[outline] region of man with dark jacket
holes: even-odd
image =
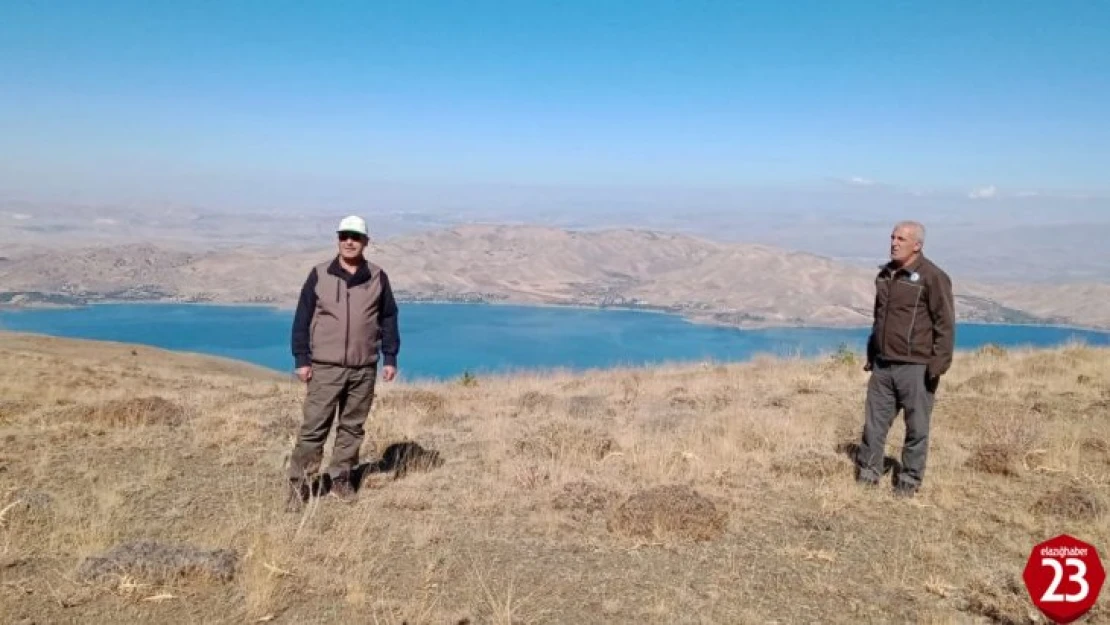
[[[338,255],[312,268],[302,288],[292,327],[292,349],[298,378],[308,386],[303,408],[303,421],[290,461],[288,475],[290,482],[290,507],[298,510],[309,497],[311,481],[319,470],[325,441],[338,414],[331,465],[332,493],[347,503],[355,498],[350,472],[358,464],[360,448],[364,438],[364,424],[372,405],[380,353],[384,356],[383,379],[388,382],[395,378],[400,342],[397,308],[387,274],[382,268],[366,260],[363,255],[368,242],[366,223],[360,217],[343,218],[338,228]]]
[[[890,262],[882,266],[877,276],[873,326],[868,342],[866,371],[871,372],[867,392],[864,429],[857,457],[858,481],[865,484],[877,484],[883,472],[884,448],[889,429],[900,408],[904,411],[906,429],[900,469],[894,493],[911,497],[921,486],[926,466],[932,408],[940,377],[948,371],[953,358],[955,331],[954,301],[950,277],[922,254],[926,229],[918,222],[906,221],[896,224],[891,236]]]

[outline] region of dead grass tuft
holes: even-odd
[[[38,407],[35,403],[25,400],[11,400],[5,399],[0,401],[0,423],[5,423],[31,412]]]
[[[721,389],[706,392],[701,394],[692,392],[684,386],[678,386],[670,390],[667,401],[670,407],[680,409],[718,411],[728,407],[732,403],[733,399],[728,393]]]
[[[1094,437],[1087,437],[1080,443],[1080,448],[1083,452],[1097,454],[1110,454],[1110,443],[1108,443],[1106,439]]]
[[[603,416],[606,412],[607,404],[605,396],[589,395],[579,395],[570,397],[566,402],[565,411],[572,417],[582,419],[588,419]]]
[[[1070,374],[1072,364],[1065,361],[1071,360],[1056,352],[1039,352],[1030,356],[1023,361],[1020,367],[1021,372],[1020,377],[1025,378],[1037,378],[1060,377]]]
[[[1038,499],[1031,509],[1034,513],[1074,520],[1096,520],[1105,513],[1106,507],[1097,495],[1072,483],[1057,490],[1051,492]]]
[[[980,444],[974,448],[970,457],[965,461],[965,466],[973,470],[989,474],[1008,476],[1013,476],[1017,475],[1016,465],[1021,455],[1013,444]]]
[[[133,578],[147,583],[162,584],[181,579],[211,579],[223,582],[229,581],[234,577],[238,558],[235,552],[228,550],[204,550],[185,544],[168,544],[152,541],[138,541],[121,544],[100,555],[87,558],[78,568],[77,577],[83,581],[96,581],[108,578]]]
[[[380,504],[382,509],[388,509],[421,512],[431,509],[431,501],[429,497],[419,492],[406,492],[404,493],[394,494],[383,499]]]
[[[567,421],[553,421],[540,426],[516,441],[515,452],[519,455],[532,459],[557,459],[578,456],[599,460],[615,450],[616,446],[612,438],[603,432],[591,427],[572,423]]]
[[[764,404],[765,407],[788,409],[791,407],[790,399],[782,396],[773,396],[768,398]]]
[[[562,489],[554,498],[552,504],[556,510],[565,510],[580,511],[590,514],[607,510],[618,496],[618,492],[591,482],[578,481],[565,484]]]
[[[533,390],[523,393],[518,399],[517,403],[520,410],[525,412],[534,413],[546,412],[550,411],[556,401],[553,395]]]
[[[804,377],[794,381],[794,392],[798,395],[815,395],[822,392],[821,384],[821,380],[814,377]]]
[[[1011,576],[1003,580],[988,581],[978,580],[970,585],[968,598],[962,608],[965,612],[989,619],[990,623],[1001,625],[1025,625],[1032,622],[1028,605],[1028,596],[1019,582]]]
[[[980,394],[995,394],[997,388],[1007,380],[1008,376],[1004,371],[994,370],[984,372],[973,375],[958,385],[955,390],[959,392],[970,391]]]
[[[638,492],[630,497],[610,514],[607,523],[608,530],[628,536],[653,540],[686,540],[703,541],[715,539],[724,532],[728,515],[727,511],[720,511],[712,502],[689,487],[680,485],[665,485]]]
[[[439,420],[445,418],[448,414],[448,403],[446,397],[438,392],[421,389],[404,389],[381,394],[377,399],[377,406],[383,411],[402,413],[413,411],[418,413],[425,419]]]
[[[845,469],[844,460],[834,455],[813,450],[808,450],[795,457],[778,459],[771,463],[771,471],[777,475],[791,475],[809,479],[820,479],[843,473]]]
[[[185,409],[178,404],[158,396],[150,396],[130,399],[111,400],[94,404],[82,404],[66,407],[54,413],[52,419],[60,421],[70,421],[114,427],[129,427],[158,425],[179,426],[185,422],[187,415]]]
[[[668,395],[668,402],[671,407],[676,408],[685,408],[694,409],[698,407],[699,403],[698,399],[690,394],[690,392],[685,386],[678,386],[671,389]]]
[[[54,504],[54,497],[48,493],[42,491],[23,489],[14,491],[14,498],[0,506],[0,529],[10,527],[14,518],[25,526],[47,523],[49,514]]]
[[[296,433],[300,429],[302,417],[299,413],[295,414],[290,411],[279,411],[261,424],[261,432],[264,437],[271,438],[284,438]]]
[[[991,343],[989,343],[982,346],[977,350],[977,354],[981,356],[985,356],[997,358],[1004,358],[1007,354],[1007,350],[999,345]]]
[[[1102,416],[1110,413],[1110,399],[1103,399],[1091,402],[1087,407],[1084,413],[1093,417]]]
[[[1013,453],[1019,456],[1023,456],[1035,450],[1043,439],[1044,424],[1042,419],[1034,413],[1028,412],[1015,411],[1002,414],[989,414],[985,416],[989,419],[982,429],[981,440],[981,445],[994,445],[1011,448]]]

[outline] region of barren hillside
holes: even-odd
[[[1019,579],[1031,546],[1066,531],[1106,549],[1110,544],[1110,350],[1075,347],[1048,351],[959,353],[938,394],[927,484],[916,500],[894,500],[888,488],[856,488],[846,453],[857,438],[866,376],[849,354],[815,361],[758,361],[739,365],[612,371],[574,376],[485,378],[426,386],[381,385],[364,451],[369,467],[356,503],[347,506],[325,496],[300,514],[283,512],[282,471],[298,421],[303,388],[293,380],[243,365],[140,347],[0,334],[0,358],[9,365],[0,386],[0,610],[5,622],[310,623],[531,623],[946,622],[1022,623],[1037,615]],[[390,444],[409,440],[440,454],[441,466],[418,467],[399,478],[378,460]],[[1110,622],[1106,591],[1087,622]],[[899,458],[900,420],[892,432],[887,455]]]
[[[874,272],[805,253],[758,245],[725,244],[683,235],[634,230],[583,232],[531,226],[464,226],[383,240],[368,254],[387,269],[402,299],[620,306],[666,310],[709,322],[751,326],[784,325],[859,325],[869,323]],[[204,248],[165,247],[153,244],[66,248],[64,263],[55,250],[19,249],[0,260],[0,304],[73,303],[89,300],[173,300],[262,303],[291,306],[310,267],[332,255],[331,241],[324,241],[317,252],[274,247]],[[954,277],[959,317],[976,321],[1056,323],[1110,327],[1110,285],[1015,286],[977,284]]]

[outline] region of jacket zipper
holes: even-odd
[[[344,366],[348,366],[348,350],[350,326],[350,292],[348,288],[346,295],[346,325],[344,347]]]
[[[907,334],[907,356],[912,356],[912,335],[914,324],[915,324],[916,314],[922,291],[919,286],[915,298],[915,302],[912,315],[911,316],[911,322]]]
[[[886,352],[886,340],[888,329],[889,312],[891,307],[892,293],[894,281],[888,278],[887,283],[887,292],[883,323],[883,329],[881,335],[881,344],[879,356],[882,357]]]

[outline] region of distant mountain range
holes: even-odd
[[[367,256],[387,269],[398,297],[406,301],[455,301],[626,307],[673,312],[697,321],[750,327],[784,325],[852,326],[870,323],[875,269],[846,264],[820,256],[768,246],[717,242],[688,235],[631,229],[579,231],[533,226],[468,225],[389,238],[371,246]],[[214,248],[196,243],[112,243],[47,247],[38,241],[3,254],[0,263],[0,305],[62,305],[96,301],[184,301],[294,305],[299,289],[311,266],[335,253],[326,242],[315,251],[269,244]],[[990,322],[1066,324],[1110,328],[1110,284],[1033,285],[969,282],[953,274],[960,319]]]

